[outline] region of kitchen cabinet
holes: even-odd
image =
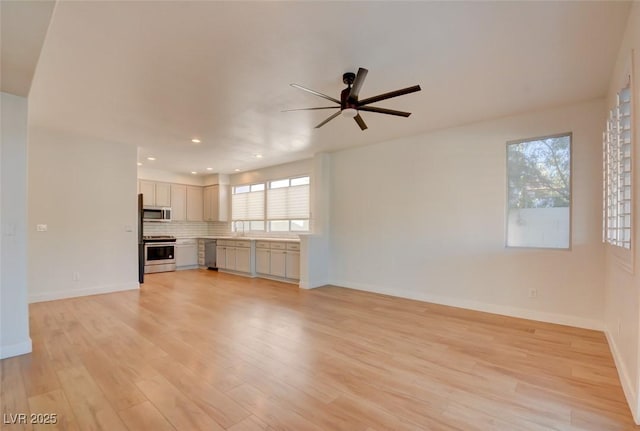
[[[251,274],[253,273],[252,264],[252,254],[251,241],[247,240],[238,241],[230,240],[218,240],[218,245],[216,249],[218,261],[218,269],[221,269]]]
[[[143,194],[143,205],[163,207],[171,207],[172,211],[172,221],[203,221],[203,188],[199,186],[190,186],[178,184],[157,183],[148,181],[140,181],[140,189]]]
[[[256,274],[266,276],[294,280],[299,280],[300,276],[300,255],[299,253],[300,247],[299,243],[295,243],[266,241],[256,241],[255,258],[255,270]]]
[[[205,240],[203,239],[199,239],[198,242],[198,265],[200,266],[204,266],[205,264]]]
[[[198,186],[185,186],[186,192],[186,221],[203,221],[203,188]]]
[[[187,186],[183,185],[175,184],[171,184],[171,199],[172,217],[172,221],[183,221],[187,220]]]
[[[285,277],[291,279],[300,279],[300,253],[288,250],[287,250],[286,254]]]
[[[143,194],[143,205],[147,206],[166,207],[171,207],[171,184],[144,180],[139,180],[139,192]]]
[[[228,221],[229,204],[228,203],[229,199],[228,192],[229,187],[224,185],[214,185],[210,186],[204,187],[203,196],[203,215],[205,221]]]
[[[225,269],[232,270],[236,270],[236,248],[234,247],[226,247],[226,260]]]
[[[238,271],[247,273],[251,272],[251,249],[248,247],[236,247],[236,265],[235,269]]]
[[[216,247],[216,260],[218,269],[226,269],[226,246],[221,245],[221,241],[218,241],[218,245]]]
[[[177,239],[175,249],[176,265],[177,269],[188,269],[197,267],[198,263],[198,245],[196,240],[192,239]]]
[[[270,259],[270,275],[284,278],[286,275],[286,251],[282,250],[272,249]]]
[[[256,252],[255,250],[256,256],[256,273],[266,275],[270,275],[270,250],[267,248],[257,248],[259,246],[256,246]]]

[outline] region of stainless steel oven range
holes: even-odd
[[[172,236],[143,236],[144,248],[144,273],[152,273],[174,271],[176,270],[175,245],[176,239]]]

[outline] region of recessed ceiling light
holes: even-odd
[[[193,142],[191,143],[201,143],[201,140],[197,138],[193,138],[191,141]]]
[[[195,175],[198,173],[196,171],[192,171],[191,174]]]
[[[262,154],[261,154],[255,154],[255,157],[259,159],[264,157],[263,156]]]
[[[155,161],[156,159],[155,157],[149,156],[151,157],[147,157],[147,160],[151,161]]]
[[[142,166],[142,162],[137,162],[137,166]]]
[[[211,171],[214,169],[211,167],[207,167],[206,170]]]
[[[242,170],[238,168],[237,168],[233,170],[236,172],[240,172]]]

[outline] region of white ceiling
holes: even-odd
[[[1,0],[0,5],[0,77],[1,91],[24,97],[28,95],[34,73],[50,21],[55,4],[55,0],[24,1],[17,1]]]
[[[56,7],[30,93],[30,120],[35,126],[52,127],[135,145],[145,166],[183,173],[213,167],[213,172],[230,173],[237,167],[245,170],[309,157],[318,152],[363,145],[446,127],[605,96],[630,5],[619,2],[184,2],[88,2],[62,1]],[[332,105],[328,101],[288,86],[293,82],[339,98],[342,73],[364,67],[370,70],[360,94],[360,99],[419,83],[424,90],[375,105],[414,113],[409,119],[365,112],[361,114],[370,128],[362,133],[353,120],[338,117],[320,129],[313,127],[334,111],[280,112],[284,109]],[[202,144],[190,143],[193,136],[202,139]],[[155,162],[146,162],[150,154],[158,158]]]

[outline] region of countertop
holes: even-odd
[[[295,238],[269,237],[263,237],[241,236],[191,236],[187,237],[176,237],[176,239],[211,239],[234,240],[262,241],[277,242],[290,242],[299,243],[301,239]]]

